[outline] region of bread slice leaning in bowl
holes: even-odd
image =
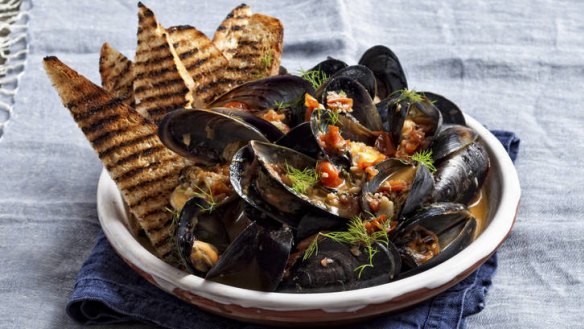
[[[173,263],[172,215],[164,209],[170,207],[170,195],[178,184],[180,171],[187,165],[186,160],[166,148],[159,139],[156,125],[148,121],[132,108],[128,106],[104,89],[94,84],[63,63],[57,57],[45,57],[44,62],[45,70],[62,100],[89,141],[118,187],[131,212],[136,218],[152,244],[158,256],[169,263]]]

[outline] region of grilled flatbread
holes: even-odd
[[[190,26],[178,26],[167,29],[173,47],[176,53],[195,82],[195,87],[193,96],[205,104],[209,104],[213,99],[229,90],[233,87],[230,83],[222,78],[228,65],[228,61],[207,36],[195,28]]]
[[[215,33],[212,41],[229,61],[237,52],[238,45],[250,18],[252,14],[251,8],[248,5],[242,4],[232,10],[226,17],[217,29]]]
[[[110,46],[108,43],[104,43],[101,49],[99,64],[99,68],[103,87],[110,92],[116,97],[120,99],[127,105],[134,106],[133,85],[134,77],[132,69],[133,64],[130,60],[118,51]]]
[[[281,23],[278,19],[268,16],[260,14],[254,14],[249,20],[249,24],[245,29],[238,42],[238,47],[236,52],[230,60],[225,78],[232,82],[233,85],[239,85],[246,82],[278,74],[283,44],[283,27]]]
[[[158,22],[153,12],[141,3],[139,3],[139,24],[137,37],[138,41],[134,63],[135,80],[133,85],[134,89],[135,107],[139,113],[157,123],[168,113],[179,108],[194,105],[201,106],[193,98],[191,92],[194,88],[194,82],[177,56],[166,31]]]
[[[136,217],[160,257],[165,260],[172,261],[171,252],[173,246],[171,242],[171,215],[165,211],[165,207],[170,207],[170,195],[178,184],[179,174],[184,167],[186,161],[163,146],[156,133],[157,127],[104,89],[94,84],[64,64],[55,57],[45,57],[44,62],[45,70],[61,98],[64,105],[69,109],[75,120],[90,142],[120,190],[131,211]]]

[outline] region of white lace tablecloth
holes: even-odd
[[[401,59],[411,87],[443,94],[459,104],[462,109],[490,128],[515,131],[522,140],[517,166],[523,190],[523,197],[516,225],[510,238],[500,249],[498,270],[484,310],[468,320],[470,328],[580,328],[584,319],[584,219],[584,1],[391,1],[287,1],[248,1],[255,11],[279,17],[285,25],[285,45],[283,65],[292,71],[310,67],[329,55],[354,64],[365,49],[376,44],[389,45]],[[42,57],[53,54],[99,84],[98,55],[102,43],[107,41],[132,59],[136,41],[136,1],[25,1],[8,37],[1,40],[0,49],[11,49],[11,56],[3,67],[0,87],[0,328],[74,328],[78,326],[63,311],[78,270],[93,246],[99,227],[96,211],[96,187],[101,165],[85,138],[61,103],[42,69]],[[210,35],[229,10],[240,3],[225,0],[203,1],[146,1],[164,26],[190,24]],[[14,85],[22,72],[17,92]]]

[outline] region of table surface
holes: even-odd
[[[293,71],[308,67],[330,55],[354,64],[365,49],[376,44],[388,45],[399,56],[412,88],[433,91],[451,98],[465,111],[490,128],[515,131],[521,138],[521,149],[517,163],[523,194],[516,225],[510,237],[499,251],[499,267],[483,311],[468,320],[470,328],[577,328],[584,318],[581,300],[584,295],[584,168],[584,87],[584,1],[399,1],[382,5],[377,1],[286,1],[276,2],[248,1],[255,11],[279,17],[286,27],[283,65]],[[98,59],[101,44],[106,41],[132,59],[136,41],[136,1],[60,1],[25,1],[25,10],[30,10],[27,64],[14,97],[11,115],[0,138],[0,300],[0,328],[78,327],[63,311],[79,268],[92,249],[99,227],[96,210],[96,186],[102,166],[85,138],[59,100],[42,69],[42,57],[53,54],[99,84]],[[146,1],[164,26],[191,24],[210,36],[228,11],[238,3],[231,1],[194,2],[183,1]]]

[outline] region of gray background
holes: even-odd
[[[521,150],[517,164],[523,195],[517,223],[510,238],[500,249],[498,270],[484,310],[469,320],[469,327],[502,328],[577,328],[584,319],[582,301],[584,294],[584,225],[582,219],[584,195],[584,1],[394,1],[385,3],[371,1],[249,1],[255,11],[279,17],[285,25],[285,47],[283,65],[293,71],[310,67],[328,55],[355,63],[366,48],[381,43],[392,48],[401,60],[411,87],[443,94],[459,104],[462,109],[490,128],[515,131],[522,139]],[[96,211],[96,185],[102,166],[83,135],[62,105],[42,69],[42,57],[53,54],[99,84],[98,53],[102,43],[106,41],[133,59],[136,39],[136,1],[54,1],[33,1],[29,32],[30,51],[27,66],[15,99],[14,110],[0,143],[0,328],[77,327],[63,311],[79,268],[90,252],[99,229]],[[190,24],[210,35],[230,9],[239,3],[232,1],[150,1],[144,2],[152,8],[164,26]]]

